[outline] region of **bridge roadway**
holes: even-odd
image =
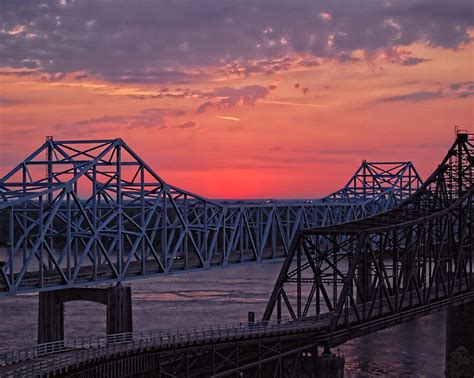
[[[126,281],[143,278],[152,277],[161,274],[170,274],[190,271],[202,269],[202,262],[196,256],[190,256],[185,260],[183,256],[175,257],[172,265],[164,272],[161,265],[155,260],[148,259],[144,262],[138,261],[131,261],[127,267],[126,272],[121,279]],[[21,280],[17,290],[21,292],[40,291],[47,291],[53,288],[64,286],[64,275],[67,275],[67,268],[62,268],[63,275],[58,273],[57,269],[44,269],[41,275],[39,271],[26,272]],[[76,286],[98,283],[115,282],[116,276],[108,264],[102,264],[100,265],[84,265],[80,267],[74,280]],[[237,254],[233,254],[229,256],[223,265],[223,258],[222,254],[217,254],[212,257],[209,262],[208,269],[225,267],[238,264],[257,262],[253,249],[246,249]],[[275,251],[270,248],[266,248],[262,253],[260,257],[260,262],[279,260],[285,257],[286,253],[283,249]],[[0,296],[2,295],[2,291],[7,294],[9,290],[4,279],[0,276]],[[42,282],[43,289],[37,289],[40,279]]]
[[[170,376],[166,371],[175,369],[176,359],[188,358],[193,352],[211,349],[214,354],[219,350],[230,346],[240,352],[237,359],[224,358],[218,365],[215,361],[207,366],[194,366],[191,371],[181,372],[187,376],[227,376],[267,362],[319,346],[335,346],[354,338],[455,306],[474,302],[474,292],[464,279],[453,283],[453,293],[449,296],[440,297],[443,287],[437,288],[421,303],[416,291],[409,292],[400,305],[401,312],[395,313],[391,310],[388,299],[378,300],[373,307],[377,309],[377,315],[366,322],[358,322],[359,315],[367,311],[367,303],[361,303],[347,310],[335,330],[330,328],[335,315],[333,311],[310,317],[299,319],[284,319],[252,324],[227,324],[198,329],[170,330],[145,333],[130,333],[41,344],[31,348],[13,350],[0,354],[0,376],[5,377],[17,377],[50,376],[60,374],[73,374],[86,367],[106,365],[118,358],[125,361],[130,357],[152,355],[158,357],[160,376]],[[278,342],[278,349],[266,348],[266,355],[245,354],[244,349],[252,350],[256,343],[261,350],[261,344]],[[396,300],[394,295],[389,301]]]
[[[393,206],[403,198],[386,200],[385,196],[391,196],[391,188],[375,199],[378,207],[373,207],[373,200],[346,201],[342,199],[309,201],[279,201],[271,203],[256,203],[248,200],[236,205],[225,204],[223,208],[215,208],[214,220],[207,223],[202,219],[193,220],[192,210],[187,210],[182,224],[174,219],[167,219],[174,224],[166,226],[155,226],[145,231],[142,240],[132,241],[134,237],[142,237],[135,232],[124,231],[123,241],[127,247],[118,251],[118,230],[113,230],[96,235],[90,230],[70,232],[71,248],[62,247],[66,234],[65,230],[53,231],[42,248],[33,253],[31,246],[36,243],[38,236],[31,231],[27,238],[18,237],[18,242],[8,243],[14,246],[0,253],[0,296],[29,292],[47,291],[93,284],[118,282],[200,269],[206,269],[252,262],[259,262],[284,258],[298,230],[359,219]],[[17,222],[23,210],[19,208],[11,210]],[[14,233],[14,226],[7,232]],[[39,267],[37,260],[44,262]],[[178,206],[186,207],[177,201]],[[64,222],[62,218],[56,222]],[[74,242],[74,238],[81,239]]]

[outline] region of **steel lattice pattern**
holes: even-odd
[[[0,276],[0,296],[19,292],[56,289],[100,282],[114,282],[166,273],[285,257],[298,229],[344,222],[365,217],[391,208],[414,192],[422,183],[412,163],[370,163],[364,162],[345,188],[320,200],[302,201],[212,201],[168,184],[159,176],[121,139],[88,141],[58,141],[48,138],[44,144],[0,180],[0,210],[7,247]]]
[[[364,219],[346,223],[300,231],[284,263],[264,316],[264,321],[273,318],[311,319],[327,313],[331,316],[330,331],[346,330],[364,324],[376,326],[377,322],[386,322],[411,313],[425,312],[461,300],[471,300],[474,296],[474,241],[473,237],[474,191],[474,134],[459,133],[455,142],[440,165],[417,192],[392,210]],[[350,332],[346,332],[345,337],[350,337]]]

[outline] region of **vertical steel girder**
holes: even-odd
[[[474,206],[474,134],[460,133],[441,164],[416,193],[393,209],[369,218],[343,224],[300,231],[288,253],[263,317],[264,322],[274,318],[309,319],[326,314],[331,318],[331,332],[364,324],[370,324],[419,309],[441,307],[461,298],[474,301],[474,228],[473,224]]]
[[[118,282],[153,275],[284,257],[299,229],[345,222],[375,214],[393,206],[419,187],[422,182],[411,163],[364,163],[344,189],[321,200],[309,201],[266,201],[218,202],[209,200],[168,184],[159,176],[121,139],[88,141],[58,141],[48,138],[45,143],[0,180],[0,206],[2,239],[6,240],[7,255],[0,257],[2,265],[0,272],[0,296],[28,291],[49,290],[100,282]]]

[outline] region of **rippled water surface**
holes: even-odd
[[[132,282],[134,331],[146,331],[171,328],[190,328],[216,324],[246,322],[248,311],[255,311],[257,318],[261,317],[280,269],[281,261],[256,265],[252,264],[237,266],[231,268],[192,272]],[[445,313],[439,313],[350,341],[339,347],[346,359],[346,376],[351,377],[380,376],[443,376],[444,364],[445,326]],[[38,295],[32,294],[14,297],[0,298],[0,342],[2,347],[11,347],[35,344],[37,331],[37,316]],[[66,338],[88,336],[105,335],[106,306],[88,302],[70,302],[65,305],[65,330]]]

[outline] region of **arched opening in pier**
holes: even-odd
[[[107,311],[107,306],[104,304],[96,302],[81,300],[75,300],[64,303],[64,336],[65,340],[71,340],[76,339],[79,337],[102,337],[106,335]]]
[[[118,285],[105,288],[74,288],[62,290],[46,292],[41,292],[39,297],[38,340],[38,344],[64,340],[65,336],[65,329],[70,329],[69,325],[65,319],[64,309],[67,302],[82,302],[86,301],[98,305],[104,305],[106,313],[106,333],[107,335],[129,333],[133,330],[132,320],[131,297],[131,288]],[[76,328],[77,334],[84,334],[89,333],[94,330],[93,324],[95,319],[99,320],[91,315],[94,311],[87,311],[89,303],[80,306],[71,308],[73,315],[75,308],[79,309],[77,318],[81,319],[81,326]]]

